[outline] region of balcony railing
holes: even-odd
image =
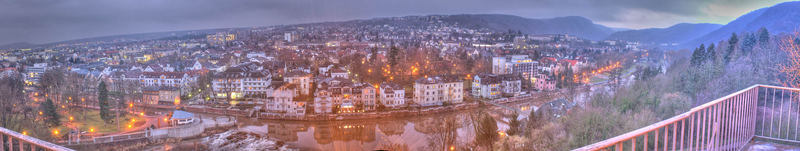
[[[16,150],[20,151],[24,151],[28,150],[32,151],[43,150],[66,151],[73,151],[73,150],[65,147],[54,144],[25,135],[19,133],[11,130],[0,127],[0,151],[6,151],[7,148],[8,151],[12,151]]]
[[[800,115],[798,111],[800,107],[800,89],[763,85],[755,85],[729,95],[693,108],[689,111],[659,122],[609,139],[576,149],[574,150],[629,150],[633,151],[638,150],[739,150],[754,138],[787,143],[800,143],[800,135],[798,131],[800,124]]]

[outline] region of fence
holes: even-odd
[[[756,85],[693,108],[687,112],[642,128],[599,142],[574,150],[629,150],[633,151],[638,150],[738,150],[755,138],[771,141],[776,141],[792,143],[800,143],[798,131],[800,124],[800,115],[798,111],[800,107],[800,89],[763,85]]]
[[[0,127],[0,151],[4,151],[7,149],[10,151],[16,150],[13,148],[16,148],[20,151],[29,150],[45,150],[66,151],[73,151],[71,149],[61,146],[45,141],[41,140],[25,135],[19,133],[11,130]],[[16,143],[13,142],[16,141]]]

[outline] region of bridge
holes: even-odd
[[[0,151],[6,151],[7,148],[8,151],[12,151],[16,150],[21,151],[29,150],[33,151],[42,150],[65,151],[73,151],[73,150],[65,147],[54,144],[25,135],[19,133],[5,128],[0,127]]]
[[[576,149],[580,151],[609,150],[629,150],[633,151],[638,150],[740,150],[753,140],[765,141],[775,143],[800,144],[800,113],[800,89],[763,85],[755,85],[734,93],[690,109],[689,111],[645,127],[602,141]]]

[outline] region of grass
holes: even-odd
[[[597,76],[593,76],[592,78],[591,76],[590,83],[594,83],[601,82],[607,80],[606,78],[601,78]]]
[[[120,128],[123,129],[127,128],[127,124],[132,120],[130,119],[135,117],[131,115],[120,116],[119,119],[123,122],[119,124],[120,127],[118,128],[116,123],[107,123],[101,119],[99,114],[99,110],[95,110],[87,109],[84,116],[83,112],[78,110],[72,111],[62,115],[61,122],[62,120],[62,125],[71,125],[76,126],[82,131],[93,133],[110,133],[119,132]],[[61,126],[57,128],[63,133],[68,132],[69,129],[65,126]],[[69,117],[74,117],[71,123]],[[91,132],[91,129],[94,129],[94,132]],[[139,118],[136,120],[144,120]]]

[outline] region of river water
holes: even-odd
[[[305,150],[346,151],[359,150],[434,150],[446,144],[451,144],[452,147],[470,145],[475,143],[475,131],[470,117],[482,112],[487,113],[495,119],[499,131],[503,131],[508,128],[507,122],[513,112],[507,109],[493,106],[489,105],[474,109],[422,116],[398,118],[387,118],[356,120],[334,121],[317,121],[313,122],[305,121],[259,120],[237,118],[237,126],[235,130],[257,134],[286,145],[290,148]],[[526,103],[522,102],[507,106],[519,109],[523,112],[518,119],[525,119],[529,112],[536,109],[535,103]],[[457,136],[451,143],[444,143],[442,137]],[[445,121],[454,119],[455,127],[446,127]],[[195,143],[202,142],[202,140],[191,140],[184,143]],[[205,117],[214,115],[201,115]],[[167,150],[171,147],[163,147]],[[173,146],[182,144],[172,144]]]

